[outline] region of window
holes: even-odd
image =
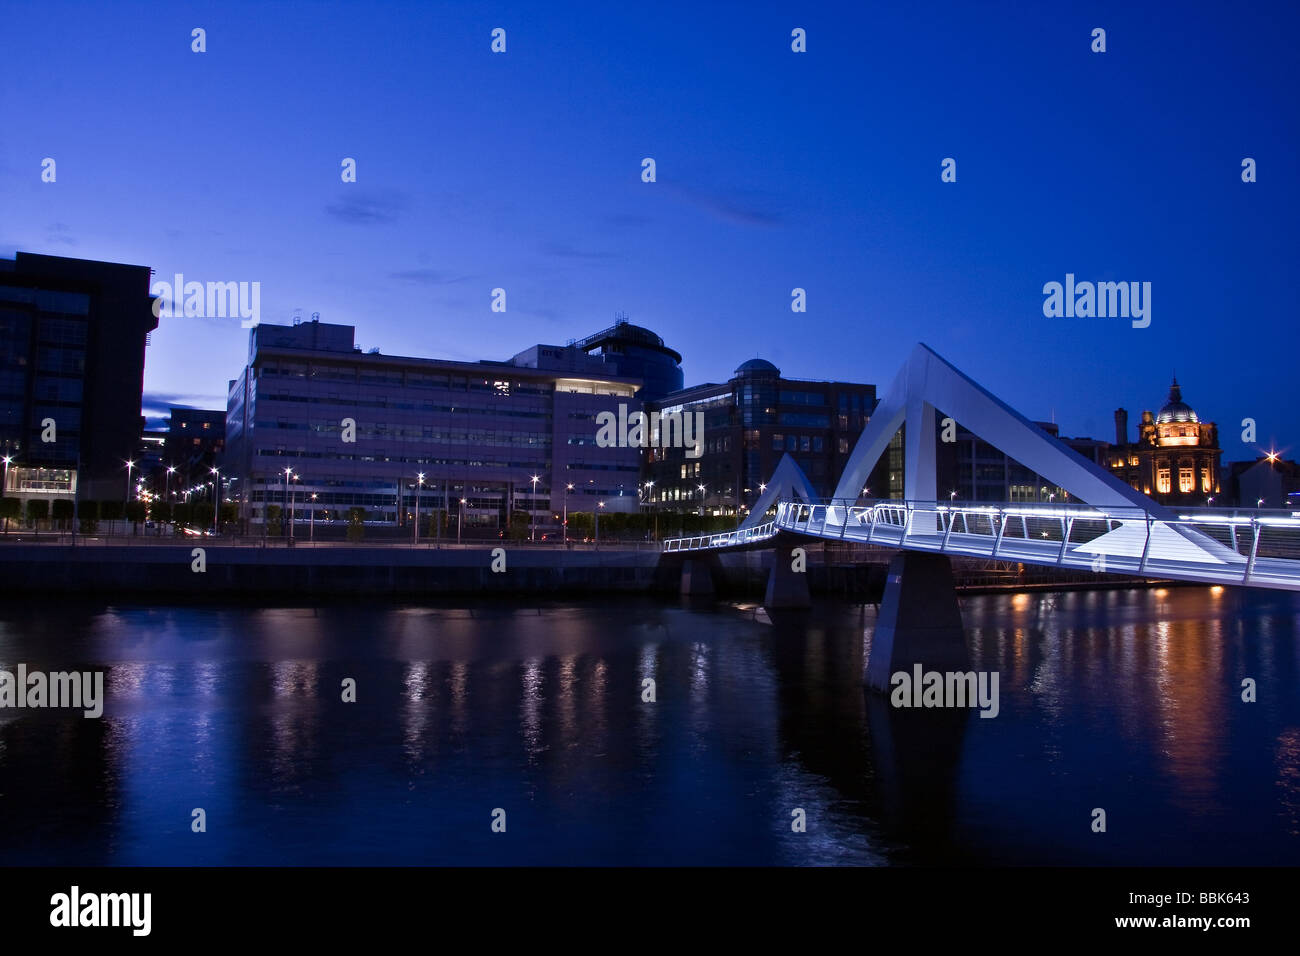
[[[1156,469],[1156,488],[1158,493],[1169,493],[1170,489],[1170,468],[1166,465]]]
[[[1194,489],[1194,469],[1191,467],[1181,467],[1179,471],[1179,490],[1183,493],[1191,493]]]
[[[824,452],[824,440],[822,436],[814,436],[813,441],[813,452]]]
[[[803,452],[807,452],[811,450],[810,443],[810,436],[805,435],[801,437],[801,449]]]
[[[772,435],[772,449],[778,451],[784,450],[784,435],[777,433]]]

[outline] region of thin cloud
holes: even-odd
[[[407,202],[401,194],[395,193],[371,194],[361,194],[350,192],[346,197],[336,200],[325,207],[325,212],[330,216],[344,223],[352,225],[381,225],[396,221],[401,213],[407,206]]]
[[[615,258],[613,253],[598,251],[592,251],[579,249],[568,243],[549,241],[540,245],[540,250],[543,254],[558,258],[584,260],[599,260]]]
[[[392,272],[388,274],[390,279],[428,285],[446,285],[466,281],[471,277],[451,274],[428,268]]]
[[[663,188],[688,203],[701,208],[724,220],[742,225],[769,227],[780,225],[784,217],[774,209],[766,208],[769,197],[757,192],[747,191],[712,192],[672,182],[663,182]]]

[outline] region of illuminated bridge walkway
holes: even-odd
[[[667,540],[663,550],[696,554],[762,546],[787,549],[797,538],[868,543],[910,552],[1011,561],[1132,576],[1300,590],[1300,514],[1282,511],[1187,508],[1178,512],[1159,504],[1042,430],[923,345],[917,345],[881,399],[850,456],[831,499],[819,499],[794,460],[785,455],[745,521],[733,532]],[[970,504],[940,496],[936,488],[936,448],[946,434],[955,439],[957,423],[1064,491],[1067,503]],[[863,500],[869,474],[901,428],[904,448],[904,500]]]
[[[996,505],[892,500],[858,503],[781,500],[772,520],[736,531],[668,540],[664,546],[666,552],[695,552],[770,547],[781,532],[807,539],[853,542],[907,550],[1155,578],[1300,590],[1300,518],[1288,512],[1196,509],[1168,517],[1138,507],[1017,503]]]

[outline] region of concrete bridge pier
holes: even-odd
[[[714,566],[718,564],[718,558],[714,555],[703,555],[683,560],[682,567],[680,593],[685,596],[710,595],[714,594],[714,585],[713,576]]]
[[[890,562],[884,595],[874,632],[866,673],[866,685],[871,690],[889,693],[891,675],[901,670],[910,672],[918,662],[925,671],[968,671],[970,664],[950,560],[946,555],[907,551],[895,555]]]
[[[806,609],[812,607],[808,581],[806,552],[799,556],[800,569],[796,570],[796,558],[793,552],[800,546],[778,541],[773,556],[773,563],[768,578],[764,606],[769,609]]]

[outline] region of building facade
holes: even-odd
[[[1221,451],[1218,445],[1217,426],[1211,422],[1202,422],[1195,411],[1183,401],[1180,384],[1174,379],[1165,405],[1155,414],[1148,410],[1142,413],[1136,442],[1128,442],[1128,411],[1121,408],[1115,412],[1116,444],[1110,448],[1109,466],[1116,475],[1133,487],[1165,505],[1202,505],[1220,493],[1220,465]]]
[[[1069,501],[1069,495],[1065,490],[1026,467],[960,425],[956,426],[955,441],[943,442],[940,423],[940,438],[936,446],[936,495],[971,502],[1032,502]],[[1107,467],[1109,444],[1098,439],[1061,437],[1056,422],[1033,422],[1036,426],[1096,465]]]
[[[295,519],[340,520],[352,508],[362,508],[370,521],[406,526],[414,519],[418,499],[422,529],[435,509],[446,513],[450,526],[473,536],[503,532],[513,512],[526,512],[542,533],[558,531],[565,511],[636,511],[641,447],[603,447],[597,443],[597,415],[640,412],[643,378],[623,375],[621,361],[600,353],[618,335],[603,336],[600,345],[534,346],[505,361],[461,362],[363,352],[354,344],[354,327],[313,321],[286,327],[262,323],[250,329],[248,365],[228,386],[223,473],[251,531],[266,522],[268,506],[293,506]],[[621,331],[646,344],[654,333],[632,327]],[[677,358],[659,342],[658,358],[676,367]]]
[[[876,404],[875,385],[786,379],[775,365],[759,358],[744,362],[727,383],[701,385],[668,394],[650,406],[662,416],[703,414],[702,453],[693,458],[685,447],[651,448],[647,450],[644,495],[650,507],[671,511],[693,511],[714,515],[743,514],[753,505],[781,459],[787,452],[798,463],[821,498],[831,496],[846,462]],[[874,475],[876,497],[888,497],[888,479]],[[889,465],[884,455],[878,473],[884,475]],[[901,493],[901,443],[897,457]]]
[[[148,267],[21,253],[12,260],[0,259],[0,450],[9,461],[4,495],[24,499],[120,499],[126,496],[128,481],[127,461],[132,460],[141,442],[141,405],[145,351],[149,333],[158,326],[149,289],[151,271]]]

